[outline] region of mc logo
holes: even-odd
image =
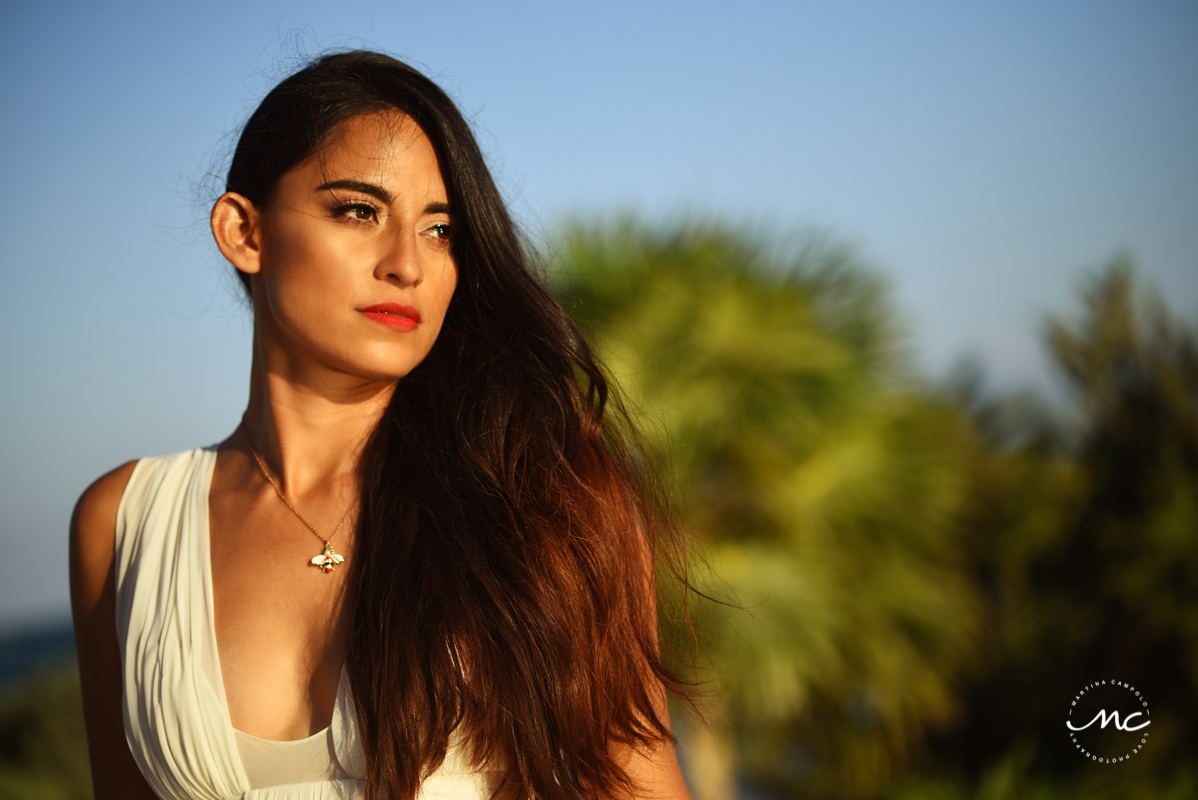
[[[1089,760],[1105,764],[1122,762],[1139,753],[1147,742],[1149,734],[1145,730],[1151,723],[1148,705],[1141,692],[1124,682],[1113,680],[1100,680],[1083,687],[1073,698],[1066,722],[1073,745]],[[1128,712],[1128,705],[1139,709]],[[1089,720],[1076,726],[1074,721]],[[1135,734],[1142,731],[1138,738]]]
[[[1120,723],[1118,710],[1112,711],[1108,719],[1105,709],[1101,709],[1098,713],[1091,721],[1080,727],[1074,727],[1071,722],[1067,721],[1067,726],[1072,730],[1077,731],[1086,729],[1095,722],[1101,720],[1101,728],[1106,728],[1109,722],[1113,719],[1116,728],[1121,730],[1130,732],[1139,730],[1151,724],[1150,720],[1134,727],[1130,727],[1132,717],[1142,716],[1140,712],[1135,712],[1127,715],[1122,723]]]

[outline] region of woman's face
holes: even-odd
[[[450,217],[447,196],[436,155],[427,136],[408,116],[393,112],[352,117],[321,152],[300,163],[280,179],[273,202],[261,212],[259,269],[252,277],[258,330],[264,347],[300,368],[315,366],[373,379],[402,378],[424,359],[436,340],[456,285],[457,269],[450,250]]]

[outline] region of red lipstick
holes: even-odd
[[[421,321],[420,314],[415,308],[394,303],[380,303],[359,310],[367,317],[394,329],[402,331],[410,331],[415,329]]]

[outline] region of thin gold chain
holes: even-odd
[[[311,525],[287,499],[276,481],[267,469],[262,459],[255,448],[246,429],[246,438],[253,456],[262,474],[275,491],[278,496],[291,511],[314,535],[328,546],[344,524],[356,504],[351,504],[331,535],[326,539]]]

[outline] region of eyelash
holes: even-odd
[[[332,209],[333,216],[340,218],[345,218],[357,223],[364,223],[377,221],[379,210],[371,204],[362,202],[354,202],[340,205]],[[352,212],[358,210],[364,210],[370,215],[371,219],[362,219],[351,216]]]

